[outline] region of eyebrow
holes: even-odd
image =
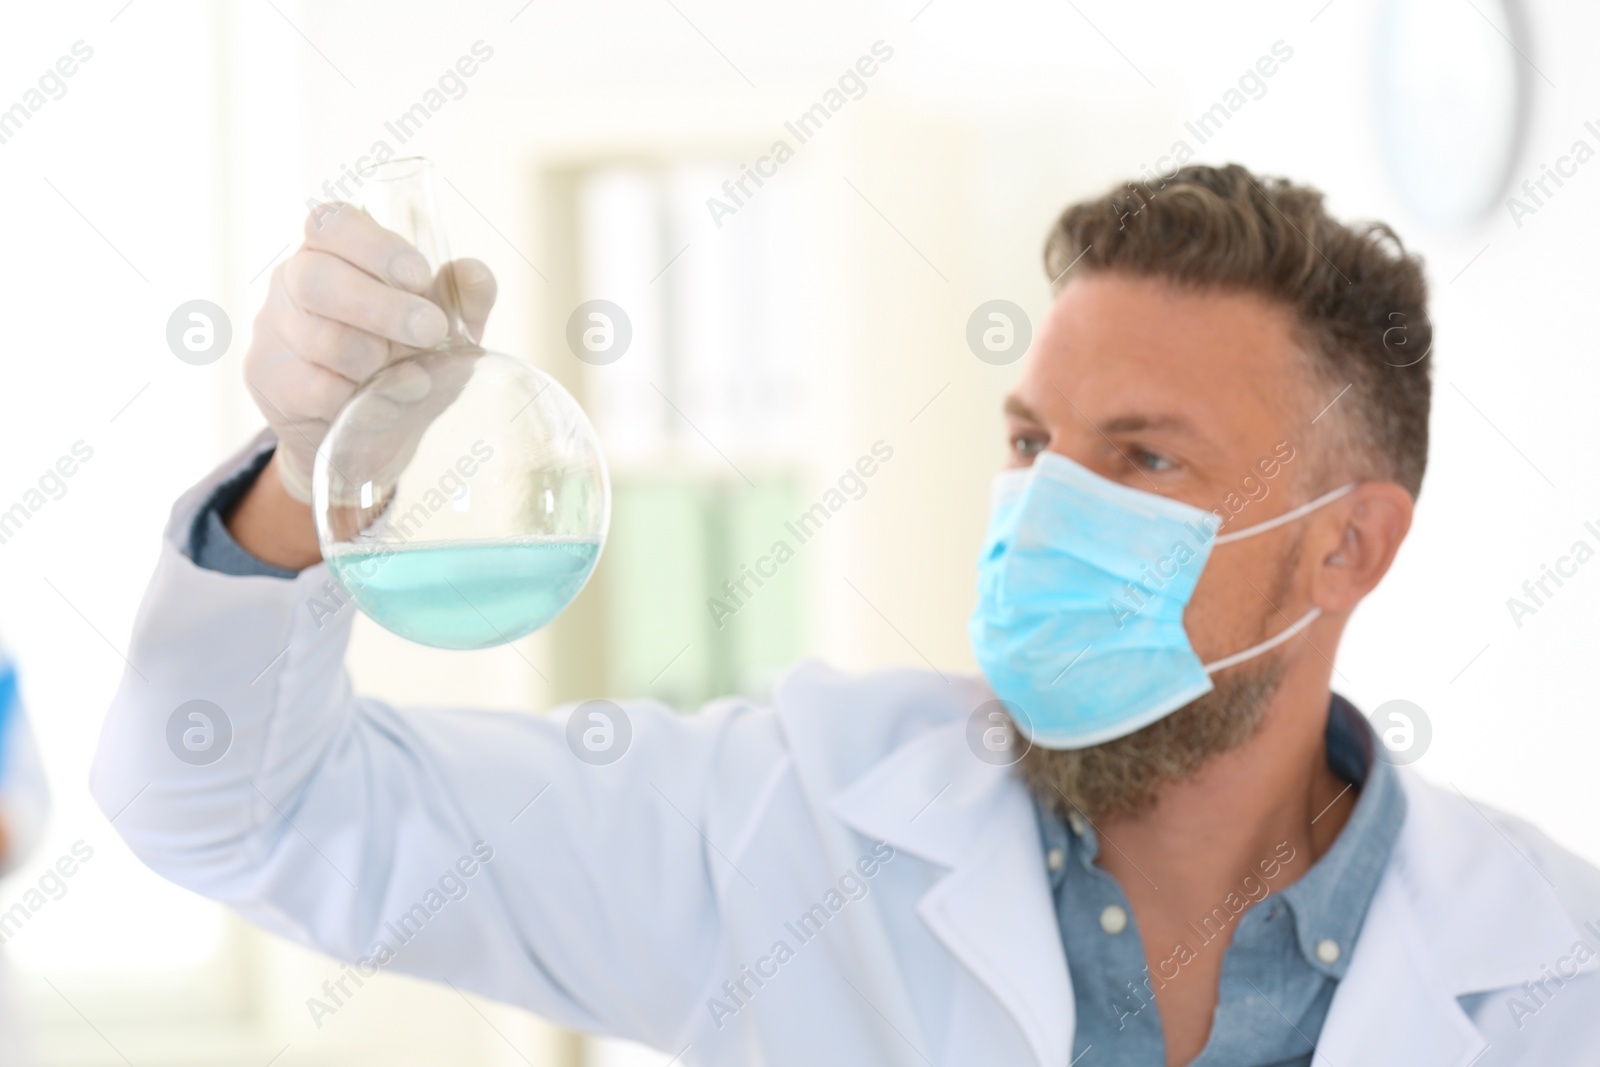
[[[1150,430],[1170,430],[1198,437],[1198,432],[1192,421],[1177,415],[1144,415],[1134,414],[1115,417],[1096,427],[1102,434],[1126,433]],[[1004,415],[1038,425],[1044,425],[1044,421],[1036,412],[1017,396],[1011,395],[1005,399],[1003,409]]]
[[[1097,428],[1106,433],[1124,433],[1151,430],[1171,430],[1193,436],[1198,434],[1195,426],[1188,420],[1180,416],[1172,415],[1153,416],[1135,415],[1127,415],[1109,420]]]
[[[1007,416],[1041,425],[1044,423],[1031,408],[1017,396],[1013,394],[1006,397],[1003,407],[1003,414]]]

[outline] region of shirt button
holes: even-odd
[[[1048,869],[1053,872],[1061,869],[1065,861],[1065,851],[1061,848],[1055,847],[1048,850],[1046,858]]]
[[[1339,959],[1341,952],[1339,945],[1331,939],[1324,939],[1317,944],[1315,951],[1319,960],[1326,964],[1333,964]]]
[[[1086,824],[1083,816],[1077,810],[1073,810],[1068,813],[1068,821],[1071,828],[1075,835],[1082,837],[1086,830]]]
[[[1113,904],[1103,909],[1100,916],[1100,924],[1105,932],[1112,935],[1120,934],[1127,927],[1128,919],[1126,911],[1120,906]]]

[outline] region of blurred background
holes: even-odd
[[[1237,162],[1320,186],[1340,216],[1386,219],[1429,262],[1436,341],[1432,462],[1413,532],[1386,584],[1357,614],[1338,659],[1335,686],[1367,710],[1399,698],[1423,708],[1432,729],[1420,772],[1536,822],[1562,844],[1598,862],[1600,565],[1580,569],[1533,614],[1515,617],[1506,603],[1600,523],[1593,261],[1600,230],[1600,67],[1584,58],[1600,31],[1596,7],[1545,0],[1299,0],[1229,4],[919,0],[738,4],[720,0],[363,2],[111,0],[8,8],[1,46],[0,181],[5,201],[3,288],[14,344],[0,389],[0,510],[26,505],[0,541],[0,626],[17,658],[56,805],[42,846],[0,889],[3,913],[76,845],[93,856],[3,941],[44,1064],[414,1064],[665,1065],[670,1055],[567,1035],[514,1010],[385,973],[320,1025],[306,1007],[339,965],[271,938],[142,869],[86,795],[87,768],[171,501],[258,430],[238,366],[273,267],[298,246],[304,215],[376,146],[436,159],[453,251],[487,260],[502,285],[486,344],[534,360],[579,395],[604,440],[616,490],[612,535],[595,579],[556,626],[514,646],[465,655],[413,647],[361,620],[351,661],[359,686],[398,701],[469,702],[527,714],[579,696],[651,694],[685,710],[727,691],[760,695],[788,662],[812,655],[853,670],[898,663],[972,671],[965,634],[991,473],[1003,456],[999,403],[1016,372],[968,348],[967,321],[985,301],[1009,300],[1037,322],[1049,303],[1039,255],[1047,226],[1066,203],[1178,161]],[[734,616],[715,622],[707,604],[874,445],[893,455]],[[624,307],[635,331],[626,357],[601,367],[578,361],[564,342],[569,315],[590,298]],[[234,333],[226,356],[204,367],[179,361],[165,340],[173,309],[198,298],[221,306]],[[92,455],[34,505],[41,475],[74,449]]]

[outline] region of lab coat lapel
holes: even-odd
[[[1407,795],[1407,817],[1356,943],[1348,971],[1335,994],[1318,1044],[1319,1060],[1341,1067],[1372,1063],[1402,1063],[1410,1067],[1468,1067],[1489,1045],[1457,999],[1470,994],[1513,988],[1541,978],[1541,969],[1568,952],[1583,933],[1568,917],[1547,877],[1494,825],[1485,811],[1402,770],[1400,776]],[[1599,964],[1591,958],[1579,972],[1593,971]]]
[[[1466,1067],[1488,1045],[1458,1003],[1423,942],[1418,927],[1422,920],[1393,871],[1382,878],[1355,946],[1348,971],[1338,987],[1317,1043],[1317,1063],[1348,1067],[1364,1064],[1405,1064],[1409,1067]]]
[[[1068,1062],[1074,1024],[1073,997],[1042,854],[1036,815],[1027,792],[1009,769],[980,761],[966,745],[964,721],[931,730],[898,749],[837,797],[833,809],[845,822],[869,838],[881,840],[950,870],[918,901],[918,914],[942,943],[998,1001],[1023,1034],[1038,1063],[1056,1065]]]
[[[1546,872],[1511,841],[1518,834],[1509,822],[1400,768],[1408,812],[1318,1039],[1317,1064],[1337,1067],[1389,1063],[1409,1067],[1469,1067],[1489,1045],[1457,998],[1539,981],[1542,967],[1565,955],[1584,934],[1570,918]],[[1068,1064],[1075,1025],[1072,991],[1030,799],[1009,768],[987,765],[967,747],[965,719],[929,726],[836,786],[832,810],[851,829],[948,870],[917,903],[919,917],[989,997],[960,999],[953,1007],[947,1052],[960,1062],[963,1035],[990,1034],[1010,1020],[1039,1065]],[[1600,970],[1600,960],[1589,959],[1580,970]]]

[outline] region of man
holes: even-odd
[[[1333,658],[1349,615],[1385,574],[1409,527],[1427,451],[1430,339],[1421,266],[1385,228],[1341,226],[1312,189],[1203,166],[1069,208],[1048,238],[1045,264],[1059,291],[1007,406],[1012,468],[997,480],[971,635],[989,684],[900,669],[854,679],[805,663],[778,684],[769,708],[729,700],[684,717],[653,704],[583,705],[548,718],[394,708],[352,693],[341,665],[350,611],[319,630],[305,604],[327,582],[304,497],[306,466],[321,431],[356,382],[399,351],[443,336],[416,254],[353,210],[307,230],[306,246],[278,271],[246,365],[273,431],[179,502],[133,641],[133,663],[103,731],[93,789],[134,849],[158,872],[351,964],[308,1008],[319,1023],[381,966],[445,980],[584,1029],[645,1041],[690,1063],[1406,1065],[1568,1064],[1600,1049],[1600,914],[1600,877],[1531,829],[1391,765],[1362,716],[1329,690]],[[172,759],[162,739],[174,707],[211,700],[231,722],[232,747],[205,766]],[[622,759],[596,767],[565,740],[575,727],[627,718],[633,740]],[[456,267],[478,332],[494,292],[481,264]]]

